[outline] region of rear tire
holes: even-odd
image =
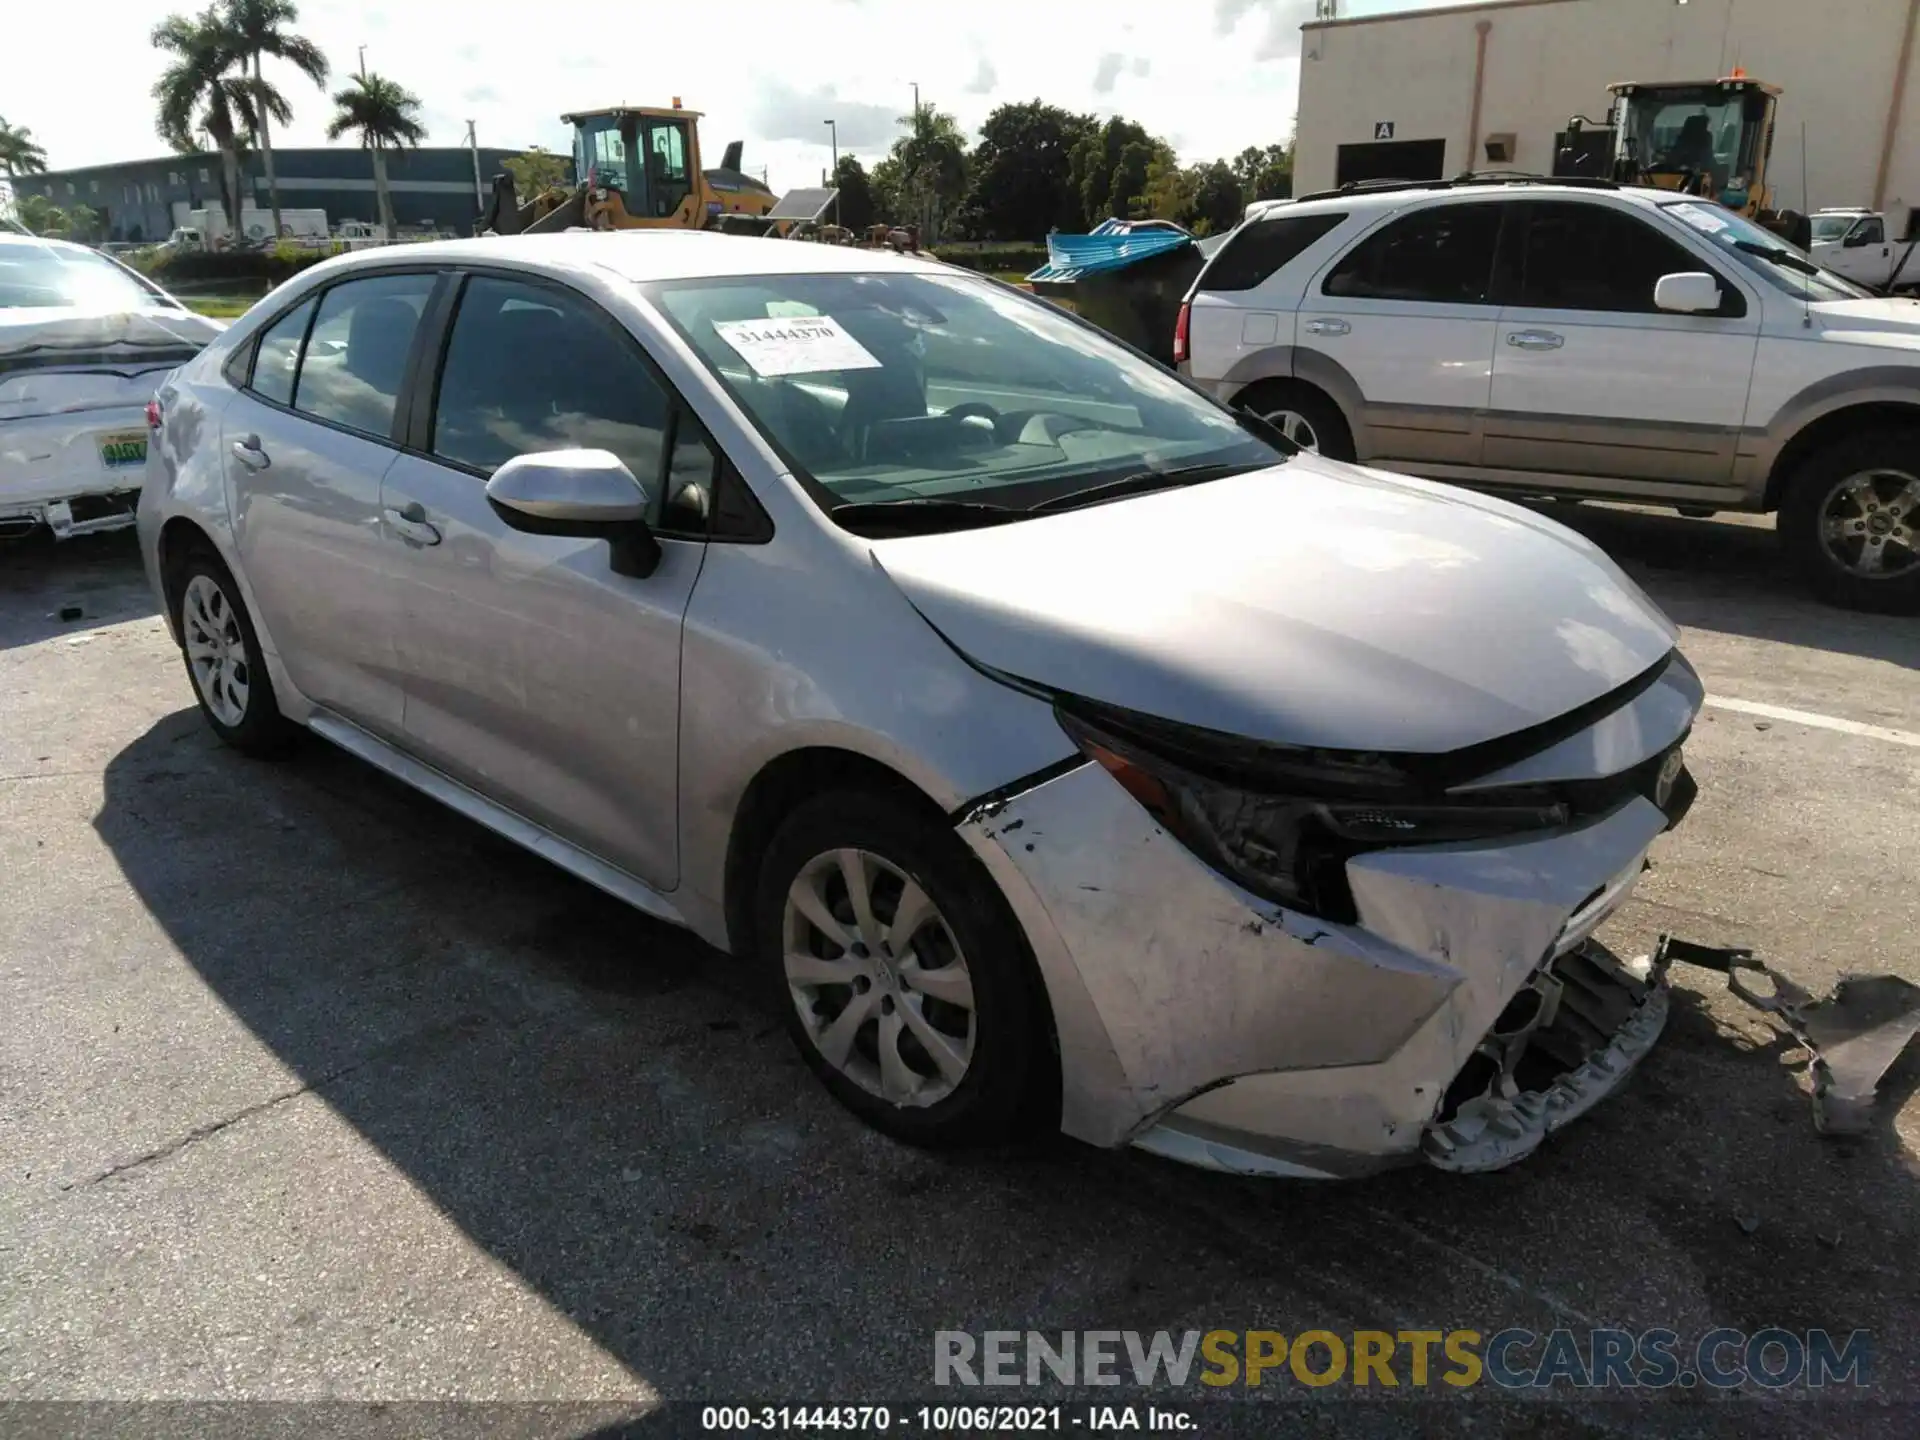
[[[230,571],[211,549],[200,544],[180,564],[172,588],[176,622],[189,679],[205,720],[223,742],[246,754],[269,759],[286,754],[298,737],[299,730],[280,713],[258,637]]]
[[[1235,400],[1236,407],[1267,420],[1303,449],[1336,460],[1353,462],[1356,452],[1349,427],[1338,406],[1320,390],[1300,382],[1270,382],[1253,387]]]
[[[1043,990],[1023,935],[995,884],[957,836],[897,798],[876,792],[838,791],[807,800],[778,827],[762,863],[755,896],[756,958],[775,988],[788,1030],[810,1068],[841,1103],[879,1131],[910,1144],[939,1148],[1022,1140],[1047,1116],[1045,1080],[1052,1064]]]
[[[1825,446],[1808,457],[1790,479],[1777,524],[1784,549],[1815,593],[1826,602],[1852,610],[1896,614],[1920,614],[1920,427],[1888,427],[1860,432]]]

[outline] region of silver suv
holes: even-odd
[[[1920,303],[1873,296],[1734,212],[1685,195],[1606,184],[1518,181],[1364,187],[1273,204],[1248,218],[1199,275],[1183,309],[1175,348],[1183,371],[1227,402],[1272,418],[1296,441],[1331,456],[1519,494],[1666,503],[1695,516],[1726,509],[1780,513],[1781,537],[1818,593],[1848,607],[1914,613],[1920,601]]]

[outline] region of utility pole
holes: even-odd
[[[485,209],[485,202],[482,186],[480,162],[478,153],[475,124],[473,119],[467,120],[467,140],[471,154],[476,203],[477,208]]]
[[[827,119],[822,122],[829,128],[832,151],[832,166],[830,183],[837,187],[837,125],[835,120]],[[833,223],[837,228],[840,224],[840,201],[836,187],[833,203]]]
[[[363,44],[358,47],[358,71],[360,78],[364,81],[366,77],[365,58],[366,45]]]
[[[917,82],[911,82],[914,96],[913,109],[916,116],[918,115],[920,107],[919,87]]]

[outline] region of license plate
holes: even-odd
[[[97,441],[103,466],[109,470],[125,470],[144,466],[147,453],[147,435],[143,432],[122,432],[99,436]]]

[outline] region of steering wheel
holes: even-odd
[[[1002,419],[1000,412],[989,404],[977,401],[969,401],[950,408],[943,412],[946,418],[961,420],[972,417],[986,418],[993,424],[998,432]]]

